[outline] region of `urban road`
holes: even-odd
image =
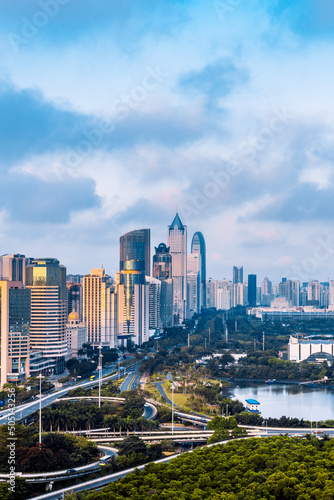
[[[78,383],[56,391],[46,396],[42,396],[41,403],[42,409],[52,404],[55,400],[76,388],[89,388],[98,385],[99,380],[98,377],[92,381],[81,381]],[[34,401],[20,405],[18,405],[15,411],[16,420],[17,422],[23,420],[39,410],[40,401],[38,397]],[[118,373],[110,375],[110,373],[115,371],[115,366],[111,366],[102,370],[102,383],[109,379],[114,380],[118,379]],[[9,414],[11,414],[10,410],[4,410],[0,412],[0,425],[6,424]],[[139,367],[140,363],[137,363],[133,368],[137,371]]]

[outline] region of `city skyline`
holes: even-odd
[[[207,247],[207,276],[228,277],[232,266],[244,266],[245,272],[269,277],[277,282],[301,263],[304,279],[331,277],[331,265],[334,249],[331,232],[333,185],[333,106],[331,97],[334,72],[329,63],[333,47],[334,8],[328,1],[260,2],[205,2],[201,0],[174,2],[163,0],[153,7],[143,1],[114,3],[96,6],[87,0],[80,2],[80,14],[74,2],[58,2],[56,12],[49,12],[43,1],[19,2],[2,5],[0,48],[2,67],[0,74],[0,111],[5,123],[0,130],[0,184],[2,188],[0,207],[0,246],[2,254],[20,251],[28,255],[55,255],[74,273],[104,264],[110,273],[115,273],[118,256],[118,236],[139,227],[150,227],[154,245],[165,240],[165,226],[176,209],[191,232],[200,231],[205,235]],[[317,252],[320,240],[330,249]]]

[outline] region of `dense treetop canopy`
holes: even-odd
[[[111,484],[102,491],[87,493],[84,500],[125,500],[245,500],[334,500],[334,440],[319,439],[310,436],[305,439],[280,436],[261,439],[253,438],[196,450],[192,453],[187,453],[172,461],[168,465],[160,464],[149,464],[143,472],[136,471],[122,480]]]

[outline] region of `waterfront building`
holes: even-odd
[[[5,280],[0,280],[0,357],[1,361],[0,376],[0,387],[9,382],[18,384],[29,377],[29,362],[30,340],[29,334],[30,330],[31,312],[31,295],[30,290],[22,288],[22,282],[12,282]]]
[[[115,328],[115,321],[117,306],[117,300],[112,280],[105,272],[104,268],[91,269],[91,274],[83,277],[83,321],[86,325],[87,329],[87,337],[88,341],[94,347],[102,346],[104,348],[114,348],[117,344],[117,340]]]
[[[257,400],[253,399],[247,399],[245,403],[246,409],[248,411],[254,413],[259,413],[259,408],[260,404]]]
[[[334,340],[310,339],[305,339],[290,336],[288,347],[288,359],[297,363],[305,361],[320,363],[326,360],[329,364],[333,364],[334,358]]]
[[[200,272],[201,276],[201,308],[206,308],[206,246],[204,237],[201,232],[196,232],[193,237],[191,245],[191,254],[199,254],[201,257],[201,268]]]
[[[66,268],[60,264],[57,259],[49,258],[33,260],[32,264],[26,267],[26,285],[31,291],[31,314],[30,341],[31,349],[43,352],[43,357],[48,360],[52,361],[52,371],[57,374],[63,372],[65,368],[65,357],[67,353],[66,328],[67,309],[66,308]]]
[[[173,312],[175,320],[175,324],[181,324],[185,320],[186,314],[187,288],[187,227],[183,225],[178,214],[177,213],[169,227],[168,225],[167,240],[167,244],[170,248],[170,252],[172,257],[172,268],[173,290]]]

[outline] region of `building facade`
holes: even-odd
[[[57,373],[62,373],[65,368],[65,357],[67,353],[66,328],[67,311],[66,296],[66,268],[60,264],[57,259],[47,258],[45,259],[35,259],[32,264],[27,266],[26,271],[26,282],[27,288],[31,290],[31,315],[30,340],[31,350],[43,351],[43,358],[50,361],[53,366],[50,372]]]
[[[18,281],[25,285],[26,283],[26,266],[31,263],[33,259],[27,258],[23,255],[17,254],[7,254],[0,257],[0,279],[9,281],[14,282]]]
[[[201,302],[200,306],[206,309],[206,246],[204,237],[201,232],[196,232],[193,237],[191,245],[191,254],[199,254],[201,257]]]
[[[178,214],[177,213],[170,226],[168,226],[167,237],[167,246],[170,247],[170,251],[172,258],[173,299],[173,313],[175,320],[175,324],[182,324],[186,317],[187,287],[187,227],[183,225]]]
[[[88,341],[94,347],[102,346],[104,348],[114,348],[117,343],[117,337],[115,329],[115,318],[117,307],[117,300],[111,278],[105,272],[105,268],[94,268],[89,275],[84,276],[83,281],[83,321],[87,328],[87,337]]]
[[[22,282],[12,282],[0,280],[0,337],[1,341],[0,348],[0,357],[1,361],[0,376],[0,387],[9,382],[18,383],[29,377],[30,328],[31,314],[31,295],[30,290],[22,288]]]
[[[66,330],[68,351],[73,358],[78,357],[78,353],[84,344],[88,342],[87,333],[87,329],[85,323],[80,322],[80,318],[78,313],[74,310],[68,315],[68,321],[66,326]]]
[[[125,263],[129,261],[140,261],[144,263],[144,275],[150,276],[150,229],[141,229],[129,232],[124,235],[120,237],[120,269],[122,272],[125,268]]]
[[[248,305],[251,307],[256,307],[257,301],[257,277],[255,274],[252,274],[248,275]]]

